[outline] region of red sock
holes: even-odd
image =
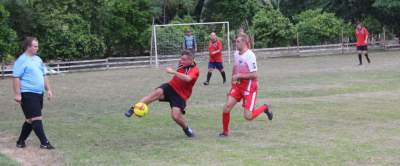
[[[222,120],[223,124],[223,133],[226,135],[228,135],[229,129],[230,113],[231,112],[223,112]]]
[[[252,118],[254,119],[255,118],[265,111],[268,107],[267,105],[263,105],[258,108],[253,110],[252,113]]]

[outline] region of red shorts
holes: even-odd
[[[251,80],[249,81],[248,81],[247,85],[244,86],[240,84],[233,84],[231,89],[228,95],[236,99],[237,102],[240,102],[243,98],[242,107],[246,110],[253,111],[255,108],[258,91],[258,82],[256,81]]]

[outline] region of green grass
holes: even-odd
[[[17,162],[12,160],[1,154],[0,155],[0,165],[5,166],[17,166],[18,164]]]
[[[254,121],[248,122],[243,119],[240,105],[236,106],[231,115],[231,137],[224,139],[216,137],[221,128],[221,112],[230,85],[221,85],[220,73],[214,72],[210,86],[205,87],[201,84],[205,79],[206,67],[205,63],[200,64],[201,74],[188,105],[186,118],[199,136],[195,139],[186,138],[181,130],[170,118],[168,104],[156,102],[150,106],[150,114],[143,118],[124,118],[123,114],[131,103],[136,101],[156,87],[171,78],[160,69],[137,69],[79,73],[52,76],[51,80],[56,98],[52,102],[45,102],[45,129],[52,142],[63,155],[65,165],[286,165],[400,165],[400,111],[400,59],[399,52],[371,53],[372,65],[356,66],[356,56],[341,55],[300,58],[287,58],[269,59],[258,62],[260,89],[258,103],[270,103],[275,114],[275,119],[268,123],[263,115]],[[18,135],[23,118],[20,108],[12,102],[11,80],[0,80],[1,112],[0,129]],[[232,68],[226,64],[228,74]],[[4,160],[0,155],[0,161]]]

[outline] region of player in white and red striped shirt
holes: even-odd
[[[232,79],[232,88],[228,94],[228,98],[226,103],[223,109],[222,121],[223,125],[223,132],[219,135],[223,137],[228,136],[229,130],[230,112],[237,102],[243,101],[242,107],[244,108],[244,118],[247,120],[252,120],[264,112],[267,116],[269,120],[272,120],[273,116],[272,112],[269,109],[268,105],[265,104],[257,108],[256,107],[256,100],[258,92],[257,69],[256,55],[249,49],[249,37],[245,34],[239,34],[236,40],[236,44],[237,50],[234,55],[235,59],[233,70]]]

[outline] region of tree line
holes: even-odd
[[[219,1],[213,0],[76,0],[0,0],[0,53],[2,60],[15,58],[20,50],[19,43],[27,36],[37,36],[40,43],[40,57],[49,60],[59,59],[64,60],[89,59],[116,56],[129,56],[148,55],[150,47],[151,29],[152,23],[165,24],[182,20],[190,20],[196,22],[229,21],[231,28],[235,30],[244,27],[254,36],[256,47],[267,47],[286,46],[294,43],[297,35],[301,36],[300,43],[307,45],[328,43],[335,42],[342,32],[349,37],[353,34],[355,22],[362,21],[372,33],[381,33],[384,27],[394,34],[400,34],[400,1],[388,0],[364,0],[360,1],[348,0],[223,0]]]

